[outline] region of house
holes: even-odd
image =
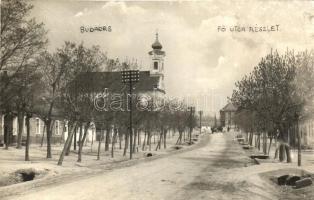
[[[303,144],[305,146],[311,146],[313,149],[314,145],[314,118],[312,117],[305,117],[307,118],[300,119],[299,124],[299,129],[301,137],[301,144]]]
[[[18,125],[17,115],[13,113],[10,117],[7,113],[6,115],[0,113],[0,143],[3,143],[6,137],[5,133],[5,129],[7,129],[11,134],[12,132],[10,139],[10,143],[17,143]],[[35,115],[30,120],[30,142],[33,143],[38,143],[45,142],[46,140],[46,128],[44,124],[44,122],[40,117]],[[64,134],[67,132],[67,128],[66,121],[59,119],[55,119],[54,122],[52,130],[52,136],[51,140],[52,144],[59,142],[64,138]],[[26,133],[25,118],[27,117],[24,117],[23,128],[22,140],[23,142],[26,138]]]
[[[223,107],[220,111],[220,118],[221,126],[223,127],[227,127],[229,129],[234,129],[236,126],[234,118],[236,113],[237,109],[233,104],[229,102],[228,104]]]
[[[301,140],[301,145],[305,148],[314,148],[314,115],[311,113],[302,113],[304,114],[300,117],[299,121],[294,123],[289,130],[289,143],[291,146],[296,147],[298,146],[298,137],[297,133],[299,132]]]

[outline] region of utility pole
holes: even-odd
[[[301,166],[301,138],[299,130],[299,117],[298,113],[295,113],[296,123],[296,127],[298,142],[298,166]]]
[[[217,120],[216,115],[215,113],[214,120],[214,128],[218,127],[217,126]]]
[[[203,111],[199,111],[200,119],[200,135],[202,132],[202,117]]]
[[[190,120],[189,125],[190,125],[189,136],[190,144],[192,144],[192,137],[193,123],[193,118],[195,110],[195,107],[188,107],[188,108],[190,111],[190,118],[189,122]]]
[[[129,125],[130,143],[130,159],[132,159],[132,154],[133,150],[132,145],[133,136],[132,119],[132,97],[133,83],[135,83],[139,81],[139,70],[126,70],[128,71],[123,71],[121,72],[122,76],[122,82],[129,85],[129,92],[130,96],[129,101]]]

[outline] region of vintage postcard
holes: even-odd
[[[0,200],[7,200],[237,200],[314,199],[314,1],[306,0],[255,0],[125,1],[81,0],[1,0],[0,81]]]

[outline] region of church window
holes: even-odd
[[[158,62],[154,62],[154,70],[158,70]]]

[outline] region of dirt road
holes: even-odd
[[[97,176],[73,182],[45,188],[40,188],[21,195],[8,197],[7,199],[40,200],[100,200],[105,200],[146,199],[166,199],[236,199],[273,199],[273,197],[265,192],[261,182],[255,178],[251,180],[244,177],[247,170],[248,172],[252,161],[246,156],[241,148],[233,139],[232,133],[226,134],[219,133],[207,136],[206,140],[211,140],[206,146],[190,151],[172,155],[164,158],[142,163],[132,166],[113,170]]]

